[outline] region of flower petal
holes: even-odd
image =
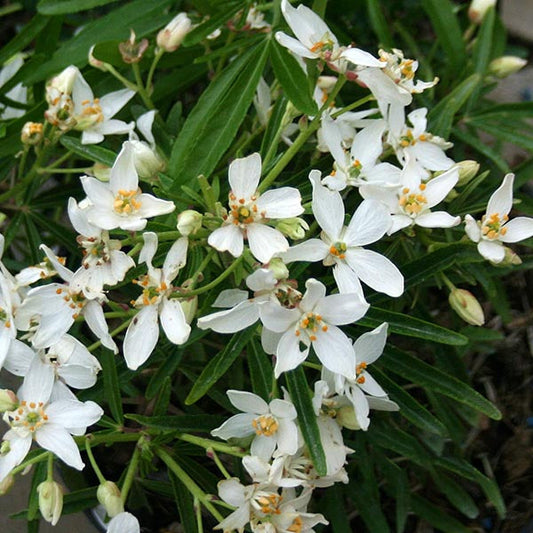
[[[517,217],[505,224],[504,229],[506,230],[505,234],[500,232],[499,240],[506,243],[514,243],[530,238],[533,234],[533,218],[525,217]]]
[[[233,406],[239,410],[246,413],[250,413],[258,415],[267,414],[269,411],[269,405],[262,398],[255,394],[245,391],[234,390],[231,389],[227,391],[228,397]]]
[[[188,339],[191,331],[191,327],[187,322],[182,308],[180,302],[176,299],[163,298],[159,311],[160,313],[160,319],[162,327],[167,337],[173,344],[180,345],[185,343]]]
[[[262,263],[268,263],[273,256],[285,251],[289,248],[289,244],[287,240],[279,230],[263,224],[253,223],[248,225],[247,230],[247,234],[248,242],[252,255],[258,259]]]
[[[35,432],[35,439],[40,446],[52,452],[68,465],[78,470],[82,470],[85,466],[82,460],[77,446],[73,438],[66,429],[59,425],[49,423],[44,425]]]
[[[230,164],[228,174],[230,186],[233,193],[237,199],[241,199],[249,200],[255,193],[258,186],[261,174],[261,158],[260,154],[256,152],[247,157],[236,159]]]
[[[271,218],[275,219],[295,217],[303,213],[304,210],[301,204],[301,196],[299,191],[292,187],[280,187],[282,188],[268,190],[259,197],[256,203],[259,213],[265,212],[266,218]]]
[[[300,348],[300,341],[294,330],[289,330],[283,334],[278,344],[276,352],[276,362],[274,371],[276,380],[283,372],[292,370],[301,364],[307,357],[309,353],[309,347],[306,347],[302,352]]]
[[[384,236],[390,228],[392,224],[391,216],[386,205],[379,201],[374,199],[365,199],[357,208],[344,234],[344,240],[348,247],[353,246],[364,246],[368,244],[376,242]]]
[[[199,318],[197,324],[200,329],[209,329],[221,333],[232,333],[243,330],[256,322],[259,318],[259,312],[257,304],[251,300],[247,300],[238,304],[234,307],[230,309],[213,313],[209,315]]]
[[[158,312],[156,305],[149,305],[142,308],[139,312],[133,319],[128,328],[124,339],[123,348],[124,355],[128,368],[135,370],[147,360],[154,349],[159,337]]]
[[[242,232],[239,227],[232,224],[227,224],[218,228],[211,233],[208,238],[208,244],[219,251],[229,251],[229,253],[235,257],[242,255],[244,247],[244,240]]]
[[[507,174],[504,178],[502,183],[498,189],[491,195],[487,207],[487,214],[489,217],[493,214],[497,214],[501,217],[508,214],[512,208],[513,190],[514,174]]]

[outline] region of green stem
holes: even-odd
[[[29,151],[29,146],[25,145],[24,148],[19,164],[19,166],[17,176],[19,180],[21,180],[23,176],[27,158]]]
[[[203,521],[201,509],[201,505],[197,498],[194,498],[194,502],[193,504],[195,511],[196,518],[197,528],[198,533],[203,533],[204,529],[203,528]]]
[[[332,114],[332,118],[336,118],[347,112],[348,112],[361,106],[368,102],[375,101],[375,97],[373,95],[369,95],[365,97],[364,97],[349,105]]]
[[[445,274],[441,272],[439,275],[440,275],[440,277],[446,286],[452,291],[456,290],[456,287],[449,279]]]
[[[230,275],[241,263],[244,255],[240,255],[221,275],[219,275],[216,279],[209,283],[197,289],[192,290],[182,294],[176,293],[175,292],[175,296],[181,296],[188,297],[204,293],[214,288]]]
[[[113,433],[106,431],[105,433],[89,434],[84,436],[74,437],[74,439],[79,447],[81,448],[85,446],[85,440],[90,439],[92,447],[102,444],[111,444],[119,442],[127,442],[138,441],[142,435],[142,433],[136,432],[125,433],[119,432],[113,432]]]
[[[85,447],[89,460],[94,471],[98,479],[101,484],[106,482],[106,480],[97,464],[91,449],[90,440],[89,438],[85,438]]]
[[[48,173],[53,174],[60,174],[81,173],[86,173],[90,171],[93,167],[75,168],[63,168],[65,169],[57,168],[46,167],[42,168],[38,168],[37,171],[38,174],[44,174]]]
[[[161,459],[185,486],[190,493],[218,520],[222,521],[223,517],[211,503],[205,493],[193,480],[174,460],[163,448],[157,448],[156,453]]]
[[[209,457],[212,457],[215,463],[224,477],[229,480],[231,477],[227,470],[222,463],[220,459],[215,451],[212,447],[206,449],[206,452]]]
[[[229,445],[221,442],[188,434],[177,434],[176,437],[181,440],[185,441],[203,448],[207,450],[212,449],[224,453],[238,457],[243,457],[246,455],[243,451],[243,449],[238,447]]]
[[[121,498],[124,504],[126,503],[128,494],[130,489],[139,464],[141,450],[140,446],[141,444],[140,439],[135,448],[129,463],[124,482],[121,488]]]
[[[53,481],[53,471],[54,459],[54,455],[52,452],[48,452],[47,474],[47,481]]]
[[[279,139],[283,131],[287,124],[286,122],[287,114],[289,106],[289,103],[287,103],[285,109],[284,115],[276,132],[273,140],[263,160],[263,167],[267,167],[268,164],[275,154],[279,143]]]
[[[136,93],[137,91],[137,86],[119,73],[114,67],[108,64],[107,65],[107,71],[111,74],[122,83],[125,87],[135,91]]]
[[[140,70],[138,63],[132,63],[132,67],[134,74],[136,82],[138,93],[146,107],[149,109],[156,109],[150,97],[146,91],[144,85],[141,75]]]
[[[203,197],[206,203],[208,210],[214,214],[216,213],[216,202],[213,190],[206,177],[202,174],[197,177],[202,193]]]
[[[194,274],[190,279],[190,284],[189,282],[188,288],[193,289],[198,279],[198,278],[211,261],[215,253],[215,249],[210,249],[200,265]]]
[[[150,92],[151,90],[153,76],[155,72],[156,67],[158,63],[162,57],[164,55],[165,51],[164,49],[158,49],[155,55],[151,65],[149,71],[146,83],[146,90]]]
[[[12,469],[11,473],[13,476],[20,472],[24,471],[27,467],[34,464],[39,463],[49,458],[49,452],[43,451],[41,454],[37,455],[31,459],[25,461],[16,467]]]

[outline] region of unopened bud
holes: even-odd
[[[275,279],[279,281],[280,280],[287,279],[289,276],[289,271],[287,267],[281,258],[272,258],[268,264],[268,268],[273,274]]]
[[[108,516],[112,518],[120,513],[124,511],[124,505],[121,497],[121,493],[116,484],[110,481],[106,481],[100,484],[97,490],[97,498],[99,502],[105,509]]]
[[[502,56],[491,61],[488,67],[488,74],[500,79],[505,78],[519,71],[527,64],[527,60],[521,58],[516,56]]]
[[[180,46],[186,36],[191,30],[192,25],[191,21],[185,12],[181,12],[173,19],[168,23],[166,27],[159,32],[157,36],[157,46],[166,52],[173,52]]]
[[[109,182],[110,179],[111,169],[110,167],[102,163],[96,162],[92,168],[92,175],[102,182]]]
[[[36,488],[39,496],[39,509],[44,519],[52,525],[56,525],[61,515],[63,506],[63,491],[60,485],[54,481],[44,481]]]
[[[57,91],[62,94],[70,94],[72,90],[73,85],[76,78],[81,73],[77,67],[71,65],[63,70],[60,74],[50,79],[47,84],[47,90],[52,89]]]
[[[335,76],[319,76],[317,80],[317,87],[325,91],[329,94],[333,89],[338,80],[339,79]]]
[[[466,160],[459,162],[455,165],[458,170],[459,176],[457,186],[463,186],[470,182],[477,174],[480,167],[479,163],[473,160]]]
[[[283,219],[276,225],[276,229],[277,229],[285,235],[294,240],[304,239],[305,233],[309,228],[308,224],[302,218],[298,217]]]
[[[21,142],[26,145],[34,145],[39,144],[43,137],[43,124],[34,122],[26,122],[23,127],[21,131]]]
[[[357,420],[356,414],[353,405],[345,405],[336,410],[336,421],[343,427],[353,430],[357,430],[361,429],[361,428]]]
[[[0,482],[0,496],[7,494],[14,484],[15,479],[13,475],[9,474]]]
[[[468,16],[471,21],[475,24],[481,24],[482,21],[487,11],[496,4],[496,0],[472,0],[468,10]]]
[[[505,253],[504,259],[496,266],[514,266],[522,264],[522,260],[521,259],[512,249],[508,247],[504,247]]]
[[[0,389],[0,412],[11,411],[16,409],[19,404],[18,399],[13,391],[6,389]]]
[[[105,72],[108,71],[109,64],[97,59],[94,55],[93,51],[95,46],[93,45],[90,49],[88,55],[88,61],[91,66]]]
[[[129,140],[133,150],[134,165],[138,173],[141,178],[151,178],[159,172],[164,171],[166,166],[164,160],[145,142],[137,140]]]
[[[182,235],[187,236],[191,234],[195,234],[202,226],[203,216],[202,214],[194,210],[185,210],[178,215],[177,224],[177,228]]]
[[[466,290],[457,288],[453,288],[449,296],[449,303],[452,308],[463,320],[469,324],[479,326],[483,325],[485,321],[483,310],[478,301],[473,294]]]
[[[196,314],[198,306],[198,299],[196,295],[190,298],[185,300],[180,300],[180,304],[182,308],[185,317],[186,323],[190,324],[194,318]]]
[[[149,45],[148,39],[143,39],[136,43],[136,36],[134,31],[130,29],[130,38],[123,42],[119,43],[118,47],[121,55],[124,62],[130,64],[137,63],[141,60]]]

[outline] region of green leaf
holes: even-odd
[[[5,63],[10,58],[18,52],[22,50],[32,42],[36,36],[40,34],[48,23],[50,19],[37,14],[31,19],[29,23],[24,26],[19,33],[0,50],[0,64]]]
[[[439,473],[432,476],[434,483],[453,505],[464,515],[471,519],[476,518],[479,514],[479,510],[472,498],[460,485],[447,476],[441,473]]]
[[[465,46],[460,26],[457,17],[454,12],[454,5],[448,0],[422,0],[422,6],[428,15],[438,38],[438,42],[441,46],[446,56],[446,60],[449,65],[452,72],[458,74],[466,62],[466,53]]]
[[[274,143],[278,144],[280,140],[279,135],[282,122],[287,108],[288,102],[287,98],[281,94],[274,105],[267,123],[265,132],[263,136],[260,150],[263,160],[270,149],[272,144]]]
[[[39,517],[39,498],[37,488],[40,483],[46,480],[47,474],[47,461],[43,461],[35,465],[29,493],[27,516],[28,521],[30,522]]]
[[[360,483],[354,483],[351,487],[349,493],[353,500],[369,532],[389,533],[390,529],[382,509],[381,503],[379,499],[379,491],[377,494],[368,486],[372,483],[367,479]],[[373,485],[377,486],[375,479],[373,479]]]
[[[198,175],[209,176],[224,153],[229,147],[246,115],[248,108],[251,103],[267,57],[268,46],[262,44],[245,52],[232,62],[217,79],[213,81],[200,97],[197,104],[187,118],[173,147],[170,159],[168,174],[175,177],[170,191],[178,192],[182,184],[194,184]]]
[[[313,98],[310,90],[307,76],[302,69],[294,57],[290,54],[286,48],[278,44],[276,40],[271,39],[271,60],[274,73],[282,88],[285,94],[298,110],[307,115],[315,115],[319,112],[317,105]]]
[[[375,307],[371,307],[363,318],[358,321],[357,325],[371,328],[375,328],[385,322],[389,322],[389,331],[405,336],[424,339],[443,344],[454,345],[467,345],[468,339],[460,334],[432,323],[400,313],[395,312]]]
[[[162,384],[156,401],[153,410],[154,416],[163,416],[167,411],[169,405],[172,392],[172,383],[171,376],[167,375],[164,379]]]
[[[118,0],[40,0],[37,6],[37,10],[44,15],[56,15],[69,13],[73,13],[90,9],[112,3]]]
[[[527,102],[518,102],[498,104],[489,106],[471,113],[465,118],[465,122],[471,119],[499,119],[503,121],[508,120],[515,120],[533,117],[533,101],[529,101]]]
[[[415,494],[411,494],[411,506],[413,511],[440,531],[447,533],[470,533],[471,529],[465,527],[458,521],[447,514],[438,507],[434,505],[427,500]]]
[[[252,339],[250,343],[250,348],[247,355],[247,361],[252,385],[252,389],[254,393],[260,396],[266,401],[270,401],[270,393],[273,380],[273,371],[271,358],[267,356],[256,339]]]
[[[123,425],[124,419],[122,405],[122,401],[119,384],[115,359],[115,355],[109,349],[103,349],[99,352],[101,354],[99,359],[102,366],[102,371],[104,382],[105,399],[107,400],[111,413],[114,418],[119,424]]]
[[[394,44],[395,44],[390,30],[390,26],[384,15],[384,4],[378,0],[366,0],[367,11],[370,23],[374,32],[378,37],[380,46],[384,48],[393,48]]]
[[[79,139],[71,136],[62,136],[59,141],[64,147],[87,160],[101,163],[107,166],[111,167],[116,159],[117,154],[103,147],[91,145],[83,145]]]
[[[428,117],[430,126],[429,129],[433,134],[438,135],[447,139],[452,129],[454,117],[464,105],[473,92],[479,85],[482,79],[481,75],[476,73],[466,79],[458,85],[430,111]]]
[[[206,394],[209,390],[227,371],[235,360],[242,352],[255,333],[255,327],[250,327],[233,335],[230,341],[226,344],[225,348],[214,357],[206,366],[194,384],[190,392],[185,401],[187,405],[193,404]]]
[[[87,64],[88,53],[96,38],[100,43],[117,39],[124,40],[128,38],[130,28],[134,30],[138,38],[142,38],[165,25],[172,18],[172,14],[165,13],[165,8],[172,3],[172,0],[153,0],[149,2],[142,0],[135,0],[126,3],[107,14],[84,25],[80,32],[60,46],[49,60],[39,65],[29,76],[26,80],[27,84],[43,80],[72,64],[80,67]]]
[[[476,119],[474,120],[470,120],[469,124],[481,129],[500,140],[523,147],[527,150],[533,152],[533,136],[518,132],[516,125],[508,124],[504,121],[496,123],[490,123],[483,120]]]
[[[173,376],[182,359],[184,353],[182,349],[177,349],[164,360],[157,369],[157,370],[150,380],[146,388],[145,397],[149,400],[153,399],[157,395],[160,390],[162,381],[164,380],[166,376]]]
[[[227,419],[223,416],[213,415],[187,415],[147,416],[132,414],[126,414],[125,419],[133,420],[145,427],[158,429],[164,431],[195,432],[209,432],[223,423]]]
[[[495,481],[487,477],[465,460],[453,457],[443,457],[435,459],[435,466],[451,471],[460,476],[475,482],[479,484],[487,497],[495,507],[498,514],[502,519],[505,517],[506,511],[505,505],[498,486]]]
[[[494,28],[496,15],[494,7],[492,5],[486,12],[484,16],[475,41],[473,49],[472,58],[475,72],[484,75],[486,74],[492,53],[492,47]]]
[[[204,22],[195,27],[192,31],[187,34],[182,44],[185,47],[189,47],[194,45],[205,39],[209,34],[222,27],[224,27],[227,22],[232,19],[235,14],[245,6],[245,2],[241,1],[235,2],[225,2],[224,8],[217,13],[213,14]]]
[[[438,392],[456,401],[467,405],[483,413],[493,419],[497,420],[501,419],[501,413],[493,404],[465,383],[453,377],[407,353],[389,345],[379,360],[390,371],[431,391]]]
[[[320,501],[321,509],[328,518],[331,530],[337,533],[353,533],[346,511],[344,494],[341,486],[338,483],[328,488],[328,495]]]
[[[327,467],[325,454],[323,449],[316,415],[313,408],[312,400],[307,380],[302,365],[294,370],[285,373],[286,380],[291,400],[295,407],[298,414],[298,418],[299,426],[308,449],[312,461],[319,476],[325,476],[327,473]]]
[[[410,422],[424,431],[444,436],[448,435],[446,429],[442,423],[404,389],[398,385],[379,369],[373,367],[372,374],[384,388],[390,396],[390,398],[398,404],[400,408],[400,414]]]

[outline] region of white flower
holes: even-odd
[[[138,175],[134,165],[134,152],[130,141],[126,141],[112,168],[109,183],[103,183],[97,179],[89,176],[81,176],[81,182],[91,204],[88,208],[87,217],[90,223],[104,230],[119,228],[132,231],[145,229],[147,218],[170,213],[176,208],[173,202],[159,199],[151,195],[142,193],[138,185]]]
[[[8,82],[16,74],[23,64],[23,56],[17,54],[6,63],[0,71],[0,88]],[[27,88],[20,83],[9,90],[4,96],[11,100],[25,105],[27,101]],[[0,120],[6,120],[23,116],[27,111],[24,109],[10,107],[0,104]]]
[[[71,435],[83,435],[87,427],[97,422],[103,414],[103,410],[93,401],[82,402],[71,400],[50,401],[54,378],[48,365],[32,365],[19,392],[20,403],[18,408],[4,413],[4,421],[10,426],[10,430],[5,434],[2,449],[8,448],[0,457],[0,482],[19,464],[23,461],[31,446],[32,440],[36,441],[41,447],[52,452],[68,465],[81,471],[84,466],[78,447]]]
[[[122,512],[117,515],[113,518],[110,521],[107,525],[107,533],[140,533],[140,525],[136,517],[130,513],[126,512]]]
[[[284,187],[267,191],[260,196],[257,190],[261,174],[261,158],[258,152],[247,157],[234,160],[229,167],[229,181],[231,189],[229,196],[229,202],[230,212],[227,216],[222,226],[214,231],[209,235],[208,242],[211,246],[220,251],[228,251],[235,257],[242,255],[244,246],[244,237],[248,239],[251,253],[262,263],[266,263],[277,253],[287,250],[290,245],[280,231],[267,225],[270,219],[279,219],[296,217],[303,212],[300,194],[297,189],[290,187]]]
[[[525,217],[518,217],[510,221],[508,215],[512,207],[514,174],[506,174],[501,186],[493,193],[488,202],[487,209],[480,222],[476,222],[470,215],[465,215],[465,229],[469,238],[478,244],[478,251],[484,258],[494,263],[501,263],[505,256],[505,250],[504,243],[515,243],[533,236],[533,218]]]
[[[174,52],[181,44],[186,36],[192,30],[192,23],[186,12],[181,12],[173,18],[158,34],[156,40],[157,46],[166,52]]]
[[[389,235],[404,228],[414,225],[429,228],[448,228],[458,225],[461,220],[459,216],[454,216],[444,211],[431,212],[431,208],[442,202],[458,181],[458,168],[452,168],[425,183],[421,183],[417,170],[411,164],[409,160],[403,172],[402,187],[398,190],[385,189],[369,185],[362,186],[359,190],[364,198],[374,198],[387,205],[392,216],[393,224],[388,231]]]
[[[165,333],[170,342],[179,345],[187,341],[191,330],[179,301],[170,297],[174,290],[172,283],[185,264],[188,245],[188,239],[183,237],[176,241],[171,247],[167,255],[162,268],[153,268],[152,261],[158,247],[158,239],[156,233],[147,232],[142,235],[145,243],[139,257],[139,262],[145,262],[148,268],[148,274],[135,282],[141,287],[143,292],[134,303],[140,310],[129,325],[124,339],[123,350],[128,368],[135,370],[146,361],[156,346],[159,336],[158,316]]]
[[[65,283],[52,283],[31,289],[16,313],[15,322],[17,329],[24,331],[30,331],[32,344],[36,348],[46,348],[53,344],[68,331],[78,316],[82,315],[89,327],[105,347],[117,353],[118,348],[109,334],[101,304],[106,300],[104,295],[88,300],[82,292],[69,286],[75,274],[63,265],[48,247],[41,245],[46,254],[48,259]]]
[[[282,0],[281,7],[284,18],[295,35],[296,39],[281,32],[276,32],[275,36],[278,42],[297,56],[310,59],[322,59],[338,70],[341,66],[338,61],[343,49],[339,45],[337,38],[323,20],[309,8],[303,5],[293,8],[287,0]],[[351,58],[357,65],[380,67],[380,61],[365,51],[355,48],[351,48]]]
[[[277,303],[269,301],[262,304],[259,309],[261,321],[268,330],[278,334],[279,342],[277,343],[275,373],[276,379],[283,372],[294,369],[307,358],[311,345],[322,364],[334,372],[340,373],[349,378],[355,378],[355,357],[350,339],[336,326],[353,323],[363,317],[369,306],[356,294],[335,294],[326,296],[326,287],[319,281],[310,278],[306,283],[306,292],[296,308],[288,310]],[[304,350],[299,346],[304,344]]]
[[[360,280],[377,291],[396,297],[403,293],[403,277],[395,265],[384,256],[376,252],[364,249],[363,246],[375,242],[386,234],[393,222],[386,206],[376,200],[363,200],[352,217],[348,226],[344,226],[345,213],[342,198],[339,192],[330,190],[320,184],[320,172],[314,169],[310,174],[310,179],[313,185],[313,195],[312,206],[314,215],[322,230],[321,239],[310,239],[289,249],[282,256],[286,262],[298,261],[313,261],[322,260],[326,266],[334,265],[333,273],[340,293],[356,293],[363,299],[363,293]]]
[[[269,460],[276,449],[278,454],[294,455],[298,449],[298,432],[295,420],[297,415],[296,410],[290,401],[278,399],[274,399],[268,404],[261,397],[249,392],[233,390],[228,390],[227,394],[233,406],[243,412],[233,416],[216,429],[211,432],[212,435],[225,440],[236,437],[240,438],[255,435],[251,444],[250,453],[264,460]]]
[[[382,137],[387,125],[384,120],[373,120],[371,124],[365,127],[354,136],[349,153],[344,148],[344,140],[341,127],[344,122],[324,116],[322,123],[322,139],[335,160],[333,172],[323,180],[324,184],[335,190],[342,190],[347,186],[357,186],[368,183],[385,187],[399,185],[400,169],[388,163],[378,162],[383,150]]]
[[[151,178],[158,172],[164,170],[165,166],[165,162],[158,153],[154,137],[152,133],[152,127],[156,112],[154,109],[145,113],[138,118],[136,122],[137,128],[146,140],[146,142],[139,139],[135,132],[131,131],[129,140],[133,149],[134,162],[136,170],[141,178]]]

